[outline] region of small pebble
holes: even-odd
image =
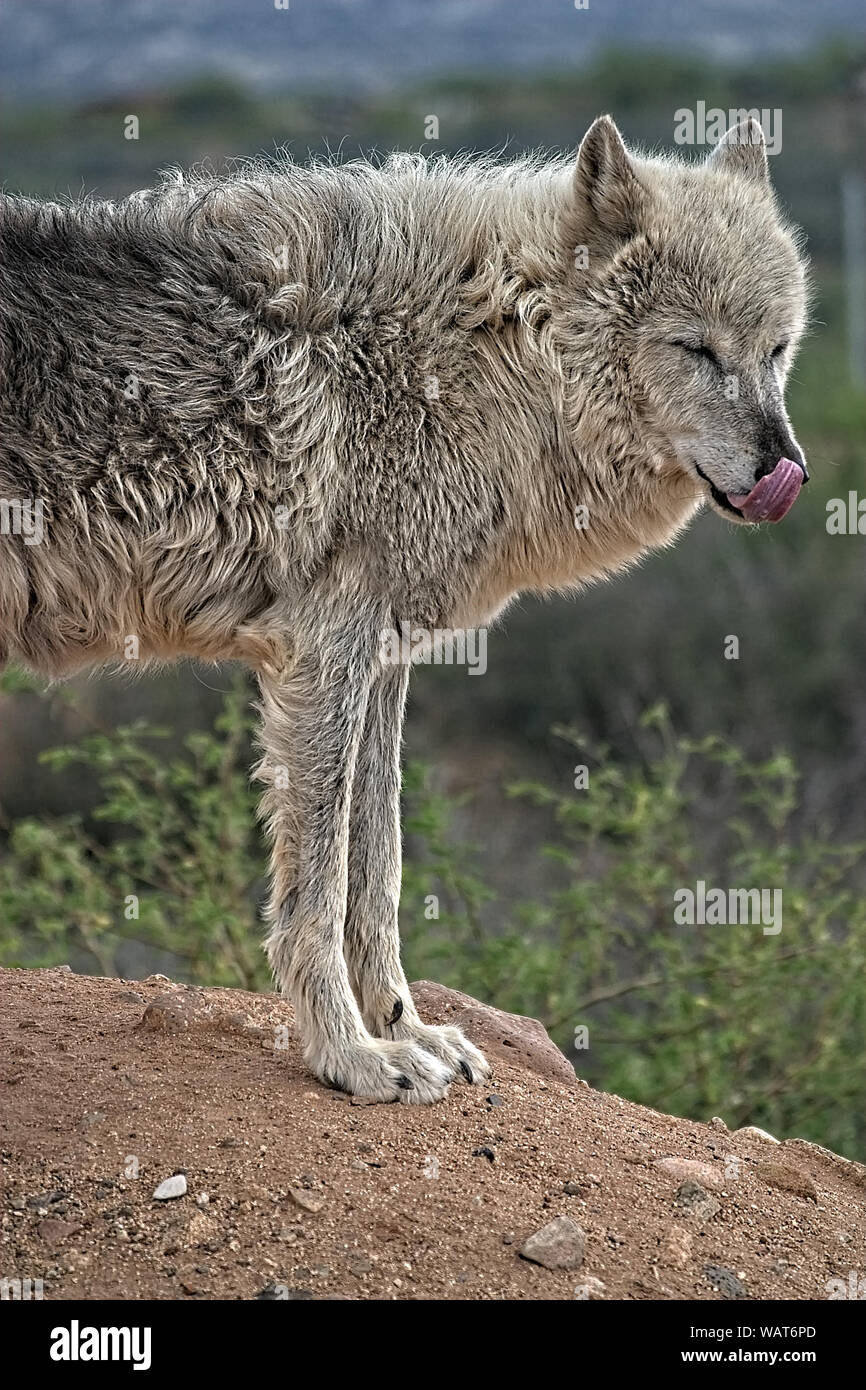
[[[704,1265],[703,1270],[704,1275],[712,1287],[722,1293],[726,1298],[739,1299],[746,1297],[747,1293],[746,1287],[738,1275],[729,1269],[719,1265],[709,1263]]]
[[[153,1194],[153,1200],[160,1201],[170,1200],[184,1196],[187,1191],[187,1180],[183,1174],[178,1173],[164,1180],[156,1189]]]
[[[682,1209],[702,1222],[710,1221],[721,1209],[719,1201],[693,1180],[689,1179],[680,1184],[675,1195],[675,1204]]]
[[[587,1301],[594,1298],[598,1299],[602,1297],[606,1287],[603,1281],[595,1277],[587,1276],[576,1286],[574,1296],[577,1301]]]
[[[295,1204],[303,1210],[314,1214],[320,1212],[324,1205],[324,1198],[312,1195],[305,1190],[293,1187],[289,1189],[289,1195]]]
[[[655,1160],[653,1166],[682,1182],[690,1179],[709,1190],[720,1191],[726,1185],[726,1177],[724,1168],[706,1162],[671,1156]]]
[[[522,1258],[552,1270],[580,1268],[584,1258],[585,1234],[581,1227],[567,1216],[560,1216],[551,1221],[530,1236],[524,1243],[519,1252]]]
[[[756,1126],[746,1126],[734,1131],[734,1137],[738,1137],[755,1139],[767,1143],[775,1145],[780,1142],[776,1138],[765,1130]]]

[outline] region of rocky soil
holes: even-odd
[[[370,1104],[321,1087],[304,1069],[288,1006],[274,996],[181,986],[158,976],[140,982],[84,977],[62,970],[0,972],[0,1278],[42,1278],[46,1299],[540,1299],[619,1300],[819,1299],[866,1268],[866,1169],[796,1137],[777,1142],[759,1131],[728,1132],[722,1117],[706,1123],[667,1116],[587,1087],[536,1022],[501,1013],[427,982],[412,987],[423,1017],[461,1023],[493,1062],[494,1078],[484,1089],[455,1083],[447,1100],[433,1107]]]

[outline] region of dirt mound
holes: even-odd
[[[273,996],[175,985],[160,976],[137,982],[79,976],[63,971],[0,971],[2,1197],[0,1201],[0,1278],[43,1279],[45,1298],[175,1299],[330,1298],[369,1299],[822,1299],[864,1265],[866,1169],[799,1139],[777,1144],[766,1135],[664,1116],[585,1086],[536,1022],[498,1013],[469,998],[425,983],[414,988],[423,1015],[434,1021],[460,1021],[494,1063],[493,1081],[483,1089],[454,1084],[448,1100],[431,1108],[366,1103],[320,1087],[303,1068],[288,1006]]]

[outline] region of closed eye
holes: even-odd
[[[771,351],[771,359],[777,359],[784,354],[790,344],[786,341],[780,343]]]
[[[707,345],[703,343],[688,342],[680,340],[674,340],[669,345],[678,348],[692,356],[700,357],[711,363],[718,370],[722,370],[721,363],[712,349]]]

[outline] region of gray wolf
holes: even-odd
[[[273,846],[267,948],[277,983],[292,1000],[308,1066],[324,1081],[377,1100],[436,1101],[454,1078],[483,1082],[488,1064],[458,1030],[425,1025],[409,995],[398,948],[400,735],[410,663],[383,659],[381,634],[409,628],[450,632],[488,625],[520,591],[576,590],[671,542],[705,502],[735,525],[787,511],[806,470],[783,406],[784,383],[806,319],[806,269],[770,188],[764,139],[755,121],[731,131],[703,164],[631,154],[607,116],[588,131],[576,157],[497,162],[395,155],[380,165],[245,165],[226,177],[168,175],[156,188],[117,202],[49,203],[3,198],[0,496],[9,506],[0,548],[0,654],[52,676],[114,660],[239,659],[254,668],[261,688],[263,811]],[[40,508],[42,540],[14,525],[16,503]]]

